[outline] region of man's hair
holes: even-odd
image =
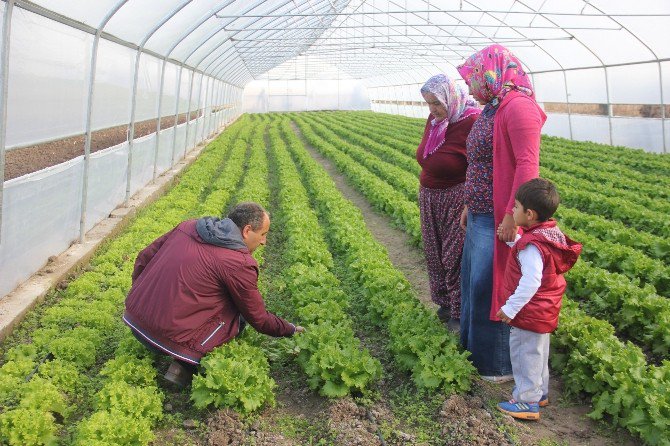
[[[228,216],[236,225],[241,232],[246,225],[251,225],[252,230],[257,231],[262,227],[264,219],[264,215],[270,215],[261,205],[254,202],[243,202],[238,204],[229,212]]]
[[[554,184],[548,180],[541,178],[536,178],[526,182],[519,187],[515,195],[515,199],[518,200],[525,210],[529,209],[535,211],[538,216],[538,220],[542,222],[546,221],[552,217],[558,207],[560,200],[558,192]]]

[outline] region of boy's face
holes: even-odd
[[[523,205],[517,200],[515,200],[515,204],[513,210],[513,215],[514,221],[517,226],[525,227],[526,228],[530,226],[534,223],[534,218],[536,214],[534,211],[524,209]]]

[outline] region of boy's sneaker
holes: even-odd
[[[529,420],[539,420],[540,416],[538,403],[522,403],[514,400],[511,400],[507,402],[502,402],[498,404],[498,409],[503,412],[515,418]]]
[[[514,378],[512,374],[511,374],[506,375],[486,376],[481,376],[482,379],[489,382],[497,384],[501,384],[507,382],[512,381]]]
[[[542,395],[538,403],[539,407],[546,407],[550,404],[549,403],[548,395]],[[512,395],[516,389],[516,386],[514,386],[512,390]]]

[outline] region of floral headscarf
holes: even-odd
[[[461,65],[456,69],[470,87],[473,95],[484,102],[497,104],[509,90],[517,90],[534,98],[532,85],[519,60],[506,48],[498,44],[493,44],[472,55]]]
[[[421,89],[421,93],[432,93],[447,110],[447,117],[441,121],[433,119],[431,128],[424,149],[423,157],[424,159],[438,149],[445,140],[447,128],[450,123],[458,122],[480,111],[473,100],[469,98],[465,89],[444,74],[439,74],[432,77],[425,83]]]

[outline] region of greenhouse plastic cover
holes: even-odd
[[[138,190],[222,124],[233,120],[243,111],[306,110],[325,108],[362,109],[426,117],[418,87],[429,77],[442,71],[457,79],[456,66],[472,53],[494,42],[509,47],[522,61],[531,76],[539,103],[605,104],[610,110],[606,117],[550,112],[544,133],[667,152],[670,133],[666,119],[666,99],[670,86],[670,45],[666,42],[670,21],[670,2],[649,0],[489,0],[485,1],[439,0],[12,0],[2,2],[1,17],[11,17],[8,38],[3,151],[120,125],[132,127],[134,123],[196,111],[200,117],[187,126],[172,127],[90,156],[87,175],[83,174],[86,163],[81,159],[3,183],[0,241],[0,294],[4,294],[47,260],[77,239],[85,195],[85,231],[123,200],[129,173],[132,192]],[[612,103],[654,106],[661,114],[651,118],[613,116]],[[25,225],[36,220],[46,224]]]
[[[361,79],[366,86],[401,85],[423,81],[440,70],[456,77],[455,66],[476,50],[495,41],[512,48],[533,75],[540,101],[652,104],[664,103],[661,90],[670,91],[670,71],[665,63],[670,51],[664,31],[670,24],[670,2],[647,1],[584,1],[580,0],[528,1],[327,0],[295,1],[131,0],[125,1],[39,0],[32,2],[17,2],[12,21],[9,76],[7,147],[14,147],[82,132],[93,35],[72,26],[97,30],[105,23],[98,53],[92,127],[98,129],[128,121],[135,49],[140,45],[145,51],[140,59],[136,120],[154,118],[162,58],[167,58],[162,112],[168,113],[175,108],[175,91],[181,65],[210,76],[240,88],[298,56],[309,58],[307,68],[300,76],[316,80],[333,65],[340,77]],[[48,11],[71,20],[67,25],[38,14],[37,10]],[[193,71],[186,69],[180,81],[182,91],[187,91]],[[179,110],[185,111],[186,99],[180,96]]]
[[[81,204],[84,164],[84,157],[80,156],[67,162],[5,182],[4,186],[2,231],[0,237],[0,296],[8,293],[43,265],[48,257],[63,251],[78,239],[80,230]],[[90,229],[124,201],[126,193],[128,142],[91,154],[86,208],[85,231]],[[177,141],[181,141],[180,147],[173,145],[173,128],[160,131],[160,143],[156,146],[156,135],[152,134],[133,141],[134,162],[131,178],[131,196],[153,179],[154,159],[158,160],[157,168],[159,175],[173,166],[173,147],[178,151],[174,155],[178,159],[183,157],[186,124],[181,124],[177,131]],[[213,128],[205,131],[203,117],[190,123],[191,128],[188,147],[193,147],[196,140],[201,141]],[[224,119],[221,111],[211,122],[212,127],[216,119]]]

